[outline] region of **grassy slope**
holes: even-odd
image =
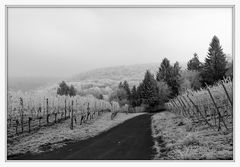
[[[214,131],[210,129],[205,125],[194,125],[190,121],[186,119],[169,112],[162,112],[152,116],[152,133],[154,140],[154,148],[156,152],[154,159],[166,160],[175,160],[173,159],[182,160],[202,160],[206,159],[213,160],[218,160],[220,159],[229,160],[233,159],[233,139],[232,132],[220,132]]]

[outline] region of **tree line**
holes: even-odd
[[[220,42],[217,36],[214,36],[209,46],[207,56],[202,64],[199,59],[197,53],[194,53],[193,58],[188,61],[187,66],[187,72],[184,74],[180,67],[178,61],[171,65],[169,60],[165,57],[162,61],[155,76],[148,70],[146,72],[142,81],[138,86],[134,85],[131,90],[127,81],[121,82],[119,84],[117,90],[112,93],[110,97],[110,101],[113,100],[118,101],[121,105],[128,104],[134,107],[144,105],[152,107],[158,105],[162,105],[170,99],[176,97],[181,91],[181,89],[186,81],[189,82],[190,88],[196,90],[206,86],[207,85],[212,85],[218,81],[223,79],[228,76],[233,77],[232,70],[233,64],[232,62],[229,66],[226,60],[226,56],[220,44]]]
[[[206,58],[204,62],[201,62],[198,57],[197,53],[194,53],[192,58],[188,61],[187,66],[187,70],[183,71],[180,66],[178,62],[171,64],[169,60],[165,57],[161,62],[157,72],[154,76],[148,69],[145,73],[143,80],[137,85],[133,85],[131,89],[127,81],[120,82],[116,90],[110,94],[109,101],[117,101],[121,105],[127,104],[133,107],[144,105],[152,107],[159,105],[163,105],[165,103],[170,99],[175,97],[182,93],[189,88],[197,90],[208,85],[212,85],[227,76],[233,78],[233,64],[231,61],[230,63],[226,61],[226,56],[220,44],[220,42],[217,36],[214,36],[211,41],[208,49],[208,53]],[[58,95],[64,95],[75,96],[77,92],[73,85],[68,86],[63,80],[59,85],[57,92]],[[103,99],[103,96],[101,95],[100,99]]]

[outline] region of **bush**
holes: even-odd
[[[168,101],[169,98],[171,94],[171,91],[168,85],[166,85],[168,84],[162,81],[158,81],[157,84],[158,90],[158,94],[159,104],[163,104]]]
[[[76,94],[76,90],[72,84],[70,87],[63,81],[59,84],[59,87],[57,89],[57,93],[58,95],[75,96]]]

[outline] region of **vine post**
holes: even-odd
[[[224,125],[224,126],[226,129],[227,131],[228,129],[224,120],[219,110],[219,108],[218,108],[216,103],[211,93],[209,88],[207,88],[207,90],[215,107],[218,113],[219,121],[219,126],[218,124],[219,128],[218,126],[218,132],[221,128],[221,123],[220,125],[221,121],[222,121]]]
[[[49,110],[48,106],[49,108],[48,103],[48,97],[46,100],[46,106],[47,120],[47,126],[49,123]]]
[[[32,117],[29,117],[28,122],[29,130],[29,134],[31,131],[31,125]]]
[[[66,102],[66,98],[65,100],[65,104],[64,108],[65,114],[65,118],[66,120],[67,109]]]
[[[220,82],[223,87],[224,90],[231,105],[233,108],[233,104],[232,100],[231,100],[229,95],[223,82]]]
[[[213,128],[212,123],[211,125],[205,117],[204,117],[198,107],[188,95],[186,96],[188,97],[190,101],[196,109],[197,111],[201,116],[206,123],[212,128]]]
[[[71,122],[70,129],[73,130],[73,103],[74,103],[72,99],[71,112]]]
[[[21,96],[20,99],[20,105],[21,109],[20,107],[21,121],[21,127],[23,133],[24,127],[24,113],[23,104],[23,100]]]

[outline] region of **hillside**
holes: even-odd
[[[114,80],[118,81],[127,80],[131,80],[138,81],[143,79],[144,73],[147,71],[145,70],[149,70],[154,73],[156,72],[159,65],[157,64],[142,64],[138,65],[133,65],[123,66],[111,67],[95,69],[90,71],[84,72],[77,75],[72,78],[72,81],[83,81],[90,80],[94,81],[101,80]]]
[[[84,72],[77,75],[68,80],[68,83],[73,85],[79,90],[89,89],[94,87],[103,88],[107,88],[105,87],[112,89],[116,88],[121,81],[127,80],[130,86],[131,87],[138,84],[143,78],[146,71],[146,70],[150,70],[151,72],[155,74],[157,70],[159,65],[157,64],[141,64],[139,65],[131,65],[123,66],[111,67],[95,69],[90,71]]]
[[[37,79],[30,79],[26,80],[25,78],[18,78],[17,83],[15,79],[9,79],[9,86],[10,90],[18,91],[19,90],[24,91],[37,90],[43,92],[47,91],[48,92],[55,93],[59,83],[63,80],[67,81],[68,84],[72,84],[82,95],[87,94],[92,92],[96,92],[96,89],[101,89],[100,92],[104,94],[108,94],[110,92],[118,86],[119,82],[127,80],[131,88],[134,85],[138,85],[142,80],[146,71],[149,70],[155,75],[160,63],[151,63],[149,64],[123,65],[123,66],[110,67],[94,69],[89,71],[80,73],[74,76],[67,79],[61,78],[63,79],[55,79],[54,82],[49,80],[46,81],[41,78]],[[25,82],[29,80],[29,84]],[[35,84],[35,80],[37,83],[39,84]]]

